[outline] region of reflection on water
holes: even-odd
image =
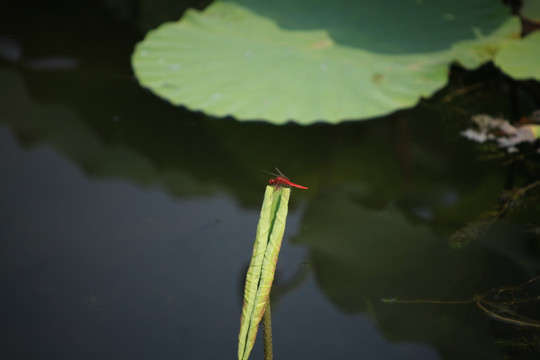
[[[311,190],[293,191],[291,216],[279,261],[274,292],[274,342],[276,358],[320,358],[435,359],[538,358],[538,281],[539,217],[538,159],[533,144],[512,155],[487,144],[471,144],[459,135],[470,115],[480,112],[503,113],[509,107],[504,82],[484,84],[478,91],[450,104],[437,100],[383,119],[332,126],[275,126],[213,119],[173,107],[137,86],[131,75],[128,60],[136,33],[115,39],[125,44],[117,49],[97,40],[84,46],[107,57],[96,59],[68,41],[60,44],[74,51],[49,53],[21,35],[16,45],[28,51],[5,50],[0,70],[0,163],[3,170],[0,179],[0,279],[3,292],[0,330],[8,337],[3,351],[12,358],[161,358],[212,359],[235,355],[244,269],[250,258],[260,202],[268,177],[260,170],[278,167]],[[69,71],[49,71],[21,66],[25,59],[51,58],[70,53],[80,61]],[[82,26],[72,36],[95,37]],[[262,357],[259,342],[251,357]]]
[[[240,310],[238,306],[237,277],[244,259],[249,259],[249,250],[246,246],[252,236],[251,224],[256,223],[256,213],[240,209],[231,198],[221,195],[202,201],[181,201],[158,189],[147,189],[120,180],[93,180],[86,177],[67,160],[48,147],[40,147],[27,152],[19,148],[9,132],[4,129],[0,132],[0,162],[6,171],[0,180],[1,215],[1,243],[2,329],[8,337],[2,353],[10,358],[79,358],[85,356],[116,359],[124,357],[145,359],[155,355],[164,358],[216,358],[225,351],[234,353],[236,345],[232,327],[236,327]],[[199,344],[213,337],[216,347],[201,349]],[[212,292],[220,293],[219,299],[213,296]]]

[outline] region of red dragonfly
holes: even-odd
[[[288,177],[286,176],[276,167],[278,174],[275,174],[264,170],[264,171],[273,176],[275,176],[275,178],[269,180],[269,184],[275,186],[276,186],[276,190],[283,186],[284,187],[289,187],[291,186],[302,189],[308,189],[308,187],[302,186],[294,183],[290,181]]]

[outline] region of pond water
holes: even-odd
[[[540,161],[534,145],[523,146],[515,155],[489,144],[475,144],[458,135],[475,113],[514,116],[517,107],[524,115],[539,107],[532,100],[540,94],[537,84],[527,84],[528,93],[521,92],[489,66],[471,74],[455,69],[450,86],[434,99],[384,118],[331,126],[273,126],[262,122],[240,123],[230,119],[213,119],[172,106],[137,85],[129,64],[131,51],[148,26],[164,20],[122,16],[123,11],[83,3],[60,8],[38,7],[3,22],[0,39],[0,214],[1,358],[9,359],[235,359],[245,273],[250,259],[261,203],[268,176],[260,170],[278,167],[295,181],[311,189],[292,191],[289,215],[272,293],[274,354],[277,359],[535,359],[540,355],[539,204]],[[251,359],[262,359],[262,340],[258,338]],[[467,96],[455,95],[468,88]]]

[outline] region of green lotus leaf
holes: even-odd
[[[540,80],[540,32],[535,32],[519,41],[513,42],[502,48],[495,58],[495,64],[503,70],[507,74],[516,79],[533,79]]]
[[[540,2],[536,0],[524,0],[520,10],[520,14],[525,18],[530,21],[537,23],[540,23]]]
[[[145,39],[137,45],[132,60],[135,73],[141,84],[176,105],[181,105],[215,116],[232,116],[240,120],[266,120],[281,124],[293,120],[305,125],[317,121],[337,122],[347,119],[365,119],[390,113],[396,110],[413,106],[423,97],[428,97],[446,84],[449,64],[460,60],[467,68],[473,68],[492,58],[499,45],[518,35],[521,28],[516,18],[509,17],[504,6],[490,0],[472,0],[468,2],[457,2],[452,0],[422,1],[387,0],[376,2],[341,0],[331,2],[298,0],[269,2],[258,0],[234,2],[217,1],[202,12],[188,10],[179,22],[167,23],[148,33]]]

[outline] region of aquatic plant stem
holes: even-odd
[[[273,360],[272,332],[271,317],[271,312],[270,299],[268,299],[263,317],[263,328],[264,350],[264,356],[265,360]]]

